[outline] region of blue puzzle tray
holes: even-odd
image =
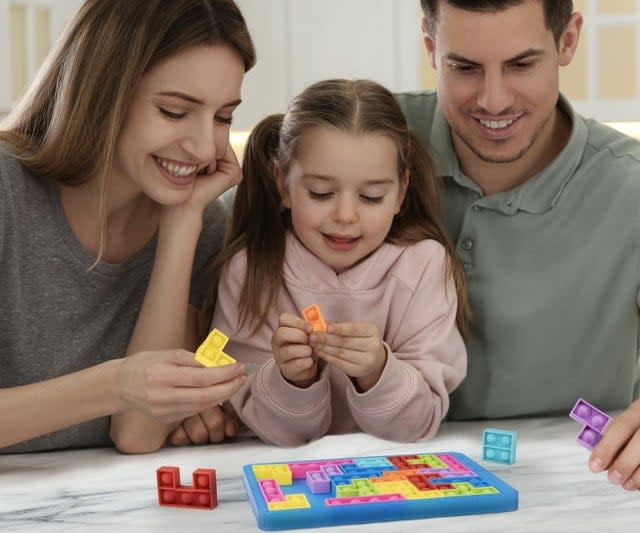
[[[465,455],[454,451],[411,455],[394,455],[312,460],[308,461],[248,464],[243,467],[244,482],[259,528],[265,530],[280,530],[462,515],[513,511],[518,509],[518,491]]]

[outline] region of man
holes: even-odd
[[[422,27],[429,59],[438,76],[437,91],[397,95],[411,125],[429,147],[443,180],[443,210],[446,224],[466,271],[473,314],[471,328],[468,377],[452,397],[451,419],[486,418],[566,413],[580,396],[603,409],[627,409],[611,423],[589,462],[592,471],[608,470],[610,481],[631,491],[640,488],[640,401],[631,402],[638,396],[638,361],[640,258],[640,143],[576,113],[559,93],[559,67],[569,65],[577,48],[583,18],[573,12],[572,0],[421,0],[424,15]]]

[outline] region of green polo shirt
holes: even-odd
[[[522,185],[505,192],[486,195],[461,170],[451,142],[449,126],[438,108],[435,92],[396,95],[412,127],[431,151],[442,179],[444,221],[465,269],[473,315],[468,351],[469,361],[467,378],[453,394],[449,417],[455,419],[507,417],[568,412],[579,396],[604,410],[626,408],[638,394],[638,358],[640,259],[640,143],[594,120],[586,119],[574,112],[565,98],[560,97],[559,106],[572,118],[573,130],[568,144],[551,165]]]

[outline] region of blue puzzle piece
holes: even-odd
[[[516,456],[517,433],[512,431],[499,430],[495,429],[486,429],[483,431],[482,450],[482,460],[504,464],[514,464]]]

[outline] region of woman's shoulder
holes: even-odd
[[[26,195],[29,188],[34,185],[35,179],[23,166],[19,160],[10,150],[6,145],[0,143],[0,201],[14,201],[19,197]]]

